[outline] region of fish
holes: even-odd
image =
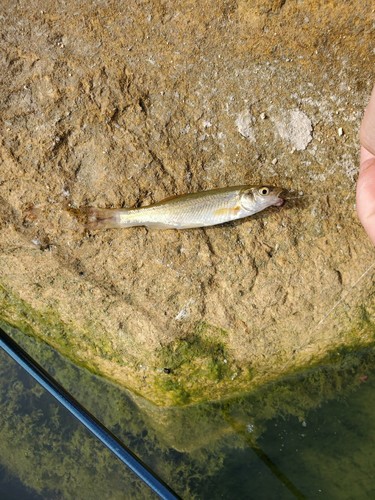
[[[212,226],[244,218],[255,214],[271,206],[282,206],[285,200],[280,197],[284,189],[277,187],[265,185],[242,185],[238,186],[227,187],[174,196],[153,204],[136,208],[105,208],[85,207],[74,211],[85,215],[87,229],[127,228],[137,226],[145,226],[151,229],[175,229],[179,230]]]

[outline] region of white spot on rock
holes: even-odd
[[[348,154],[344,154],[340,159],[339,162],[340,167],[342,168],[349,179],[350,179],[353,183],[358,173],[358,168],[357,163],[355,158]]]
[[[254,121],[254,119],[249,110],[243,110],[237,117],[235,123],[240,134],[244,137],[248,139],[253,142],[255,142],[255,138],[254,131],[252,126]]]
[[[190,314],[190,306],[193,304],[194,300],[192,299],[190,299],[183,307],[178,313],[175,317],[176,322],[177,321],[181,321],[188,317]]]
[[[312,139],[312,125],[311,121],[306,114],[299,110],[291,110],[283,116],[274,120],[277,130],[277,131],[281,138],[290,142],[294,149],[300,151],[305,149]]]

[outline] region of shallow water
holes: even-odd
[[[375,494],[375,466],[373,440],[375,436],[375,352],[372,348],[353,353],[335,353],[339,360],[294,376],[235,400],[178,409],[159,409],[71,363],[44,345],[13,330],[12,336],[84,405],[184,498],[279,498],[373,498]],[[0,428],[2,437],[0,447],[0,497],[29,499],[50,498],[153,498],[151,492],[53,400],[1,351],[0,354]]]

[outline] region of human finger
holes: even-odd
[[[375,157],[372,153],[368,151],[362,146],[361,149],[361,167],[357,183],[356,198],[358,216],[363,226],[373,243],[375,244]]]
[[[367,151],[373,155],[375,155],[375,87],[374,85],[372,92],[369,102],[364,114],[360,129],[360,143]]]

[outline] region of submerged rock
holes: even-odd
[[[368,343],[374,338],[374,252],[355,215],[355,171],[358,160],[358,125],[373,82],[366,79],[373,60],[371,24],[365,4],[312,6],[309,2],[207,2],[201,13],[185,0],[178,2],[127,2],[125,10],[122,5],[67,1],[59,6],[6,2],[1,19],[2,43],[0,96],[2,125],[0,185],[1,319],[46,340],[75,360],[160,404],[182,404],[221,397],[249,388],[315,360],[336,346]],[[292,191],[287,204],[238,223],[198,230],[154,232],[141,228],[90,233],[67,210],[69,206],[119,207],[146,204],[177,194],[223,186],[258,182],[283,186]],[[336,130],[341,127],[346,133],[339,137]]]

